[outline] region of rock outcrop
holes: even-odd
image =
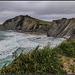
[[[60,20],[53,20],[53,22],[52,22],[49,30],[48,31],[47,36],[61,37],[64,36],[70,36],[74,34],[75,32],[75,19],[71,19],[63,18]]]
[[[67,41],[70,41],[75,40],[75,35],[71,35],[73,36],[70,36],[69,40],[68,38]]]
[[[59,20],[53,20],[53,22],[49,22],[45,21],[30,17],[31,16],[25,15],[26,16],[21,15],[19,16],[17,16],[13,18],[7,20],[2,24],[0,26],[0,30],[13,30],[23,32],[37,32],[41,33],[39,32],[43,33],[47,33],[47,36],[60,37],[64,36],[65,37],[72,36],[70,35],[75,35],[75,18],[67,19],[68,18],[63,18]]]
[[[29,32],[47,32],[48,29],[49,28],[49,25],[46,25],[46,24],[42,24],[40,22],[41,21],[43,22],[42,20],[39,20],[37,19],[37,20],[36,19],[29,16],[27,14],[26,16],[20,15],[20,16],[17,16],[11,19],[6,20],[2,25],[0,25],[0,30],[16,30],[16,31],[22,31],[22,32],[29,31]],[[49,22],[46,22],[46,23],[49,23]],[[42,27],[45,26],[45,27]],[[37,20],[38,20],[38,21]],[[48,26],[48,27],[47,27]]]

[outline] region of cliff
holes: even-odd
[[[69,40],[68,38],[67,41],[70,41],[75,40],[75,35],[71,35],[73,36],[70,36]]]
[[[71,19],[63,18],[59,20],[53,20],[53,22],[52,22],[47,34],[47,36],[61,37],[64,36],[70,36],[74,34],[75,32],[75,19]]]
[[[60,37],[65,36],[63,37],[68,36],[66,37],[73,35],[75,35],[75,19],[73,18],[69,19],[65,18],[63,18],[59,20],[53,20],[53,22],[49,22],[41,20],[34,18],[31,17],[27,15],[23,16],[24,15],[20,15],[18,16],[17,16],[13,18],[7,20],[1,25],[0,26],[0,30],[13,30],[23,32],[36,32],[43,33],[47,33],[47,36]]]
[[[17,16],[11,19],[6,20],[1,26],[0,24],[0,30],[13,30],[25,32],[25,31],[34,32],[38,32],[36,31],[41,32],[47,32],[48,29],[50,25],[50,22],[45,21],[34,18],[31,17],[27,15],[23,16],[24,15],[21,15]]]

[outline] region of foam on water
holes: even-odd
[[[21,47],[25,47],[23,48],[28,47],[34,47],[38,45],[38,43],[29,41],[27,38],[31,37],[29,38],[34,37],[33,35],[29,35],[15,32],[6,32],[5,31],[4,36],[6,36],[4,40],[0,41],[0,58],[4,58],[3,57],[5,58],[5,56],[11,55],[13,51],[14,51],[18,48]],[[33,44],[32,45],[32,43],[33,43]]]
[[[26,51],[28,51],[33,48],[34,48],[38,45],[41,45],[40,49],[41,47],[42,49],[44,45],[45,46],[49,41],[51,43],[51,47],[54,47],[59,44],[64,40],[66,39],[60,38],[46,37],[46,35],[35,35],[20,33],[12,31],[0,31],[0,68],[7,62],[11,62],[12,60],[12,55],[11,57],[12,53],[13,52],[17,49],[20,48],[22,48]],[[18,52],[19,54],[21,50],[19,49]]]

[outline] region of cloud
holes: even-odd
[[[26,15],[27,14],[31,16],[32,17],[33,17],[44,20],[49,21],[51,21],[55,19],[59,19],[64,17],[69,18],[74,17],[75,15],[75,2],[73,1],[0,1],[0,23],[2,23],[6,20],[14,17],[18,15]]]

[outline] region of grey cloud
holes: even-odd
[[[53,2],[47,3],[46,7],[43,7],[43,10],[41,6],[40,11],[39,13],[37,10],[38,14],[42,14],[40,15],[45,14],[68,14],[75,13],[75,9],[74,11],[75,7],[75,2],[60,2],[56,1],[58,2]]]
[[[26,15],[27,14],[31,16],[32,17],[33,17],[44,20],[49,21],[51,21],[55,19],[59,19],[64,17],[69,18],[74,17],[75,15],[75,9],[74,11],[75,7],[75,2],[71,1],[5,1],[7,2],[3,1],[4,2],[0,1],[0,23],[2,23],[6,20],[14,17],[18,15]]]

